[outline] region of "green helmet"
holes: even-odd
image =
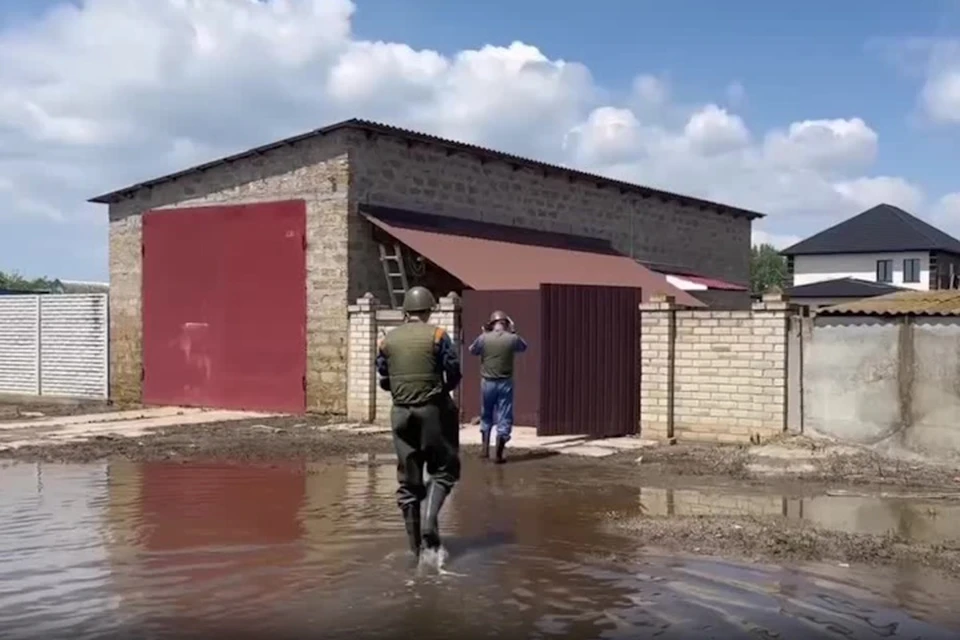
[[[424,287],[420,286],[414,286],[406,291],[403,302],[403,311],[407,313],[418,313],[432,310],[435,305],[435,299],[432,293]]]

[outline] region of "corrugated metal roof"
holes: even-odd
[[[751,219],[763,218],[764,214],[755,211],[655,189],[570,168],[551,164],[471,144],[451,140],[390,125],[354,118],[333,124],[199,165],[171,174],[142,182],[91,198],[88,202],[104,204],[116,203],[132,196],[138,190],[155,186],[216,167],[260,155],[266,152],[310,139],[330,134],[342,129],[357,129],[369,134],[390,135],[397,136],[409,141],[440,146],[451,150],[548,172],[556,173],[644,195],[674,201],[703,210],[712,209],[718,212]]]
[[[715,290],[738,291],[747,291],[748,287],[728,282],[723,280],[696,275],[678,275],[679,278],[698,284],[705,286],[709,289]]]
[[[917,315],[960,316],[960,290],[937,290],[933,291],[904,291],[824,308],[818,311],[817,315],[860,315],[883,316]]]
[[[361,207],[361,213],[374,225],[460,280],[464,285],[476,290],[533,290],[544,284],[570,284],[638,287],[642,289],[644,299],[658,293],[675,296],[677,303],[693,307],[704,307],[703,302],[668,283],[665,277],[644,267],[629,257],[615,252],[541,245],[506,239],[495,239],[491,233],[485,237],[463,233],[457,229],[429,229],[423,224],[407,223],[375,215]]]
[[[705,286],[709,289],[737,291],[747,291],[749,287],[739,284],[711,277],[682,266],[663,264],[642,260],[638,260],[639,263],[655,272],[665,275],[669,275],[677,277],[699,285]]]

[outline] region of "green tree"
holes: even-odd
[[[49,279],[44,277],[39,278],[29,279],[16,272],[7,273],[0,271],[0,289],[28,292],[33,291],[49,291],[55,289],[59,283],[58,281]]]
[[[781,289],[788,285],[787,281],[787,264],[786,260],[775,247],[769,244],[754,245],[751,250],[750,281],[751,293],[758,295],[762,294],[770,288],[775,286]]]

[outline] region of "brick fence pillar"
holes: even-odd
[[[674,296],[652,295],[647,302],[640,305],[641,317],[641,382],[640,389],[641,415],[640,434],[642,438],[667,442],[673,440],[674,380],[675,313],[676,307]]]
[[[454,349],[459,353],[461,341],[461,300],[458,294],[451,292],[440,298],[434,312],[432,313],[430,322],[445,329],[453,342]],[[459,389],[454,392],[454,398],[459,398]]]
[[[787,344],[789,333],[788,327],[790,311],[790,306],[781,292],[776,288],[763,295],[760,301],[753,304],[752,309],[757,329],[764,332],[763,344],[759,350],[760,364],[763,368],[763,379],[766,384],[757,390],[760,395],[758,403],[763,413],[763,426],[765,433],[787,431],[788,393],[787,379],[788,373]]]
[[[357,300],[356,304],[348,307],[349,329],[348,362],[348,390],[347,419],[370,423],[374,418],[375,410],[376,377],[374,370],[374,362],[377,337],[377,328],[376,312],[380,305],[378,300],[370,292]]]

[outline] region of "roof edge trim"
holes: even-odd
[[[392,136],[409,141],[435,146],[492,160],[562,175],[594,183],[599,187],[613,187],[625,192],[634,192],[649,198],[655,197],[703,210],[712,209],[721,214],[727,214],[752,220],[763,218],[765,214],[747,209],[657,189],[614,179],[571,168],[548,163],[470,144],[447,139],[390,125],[355,118],[340,122],[201,164],[170,174],[138,183],[90,198],[87,202],[98,204],[114,204],[133,197],[136,192],[260,154],[345,129],[359,130],[369,134]]]

